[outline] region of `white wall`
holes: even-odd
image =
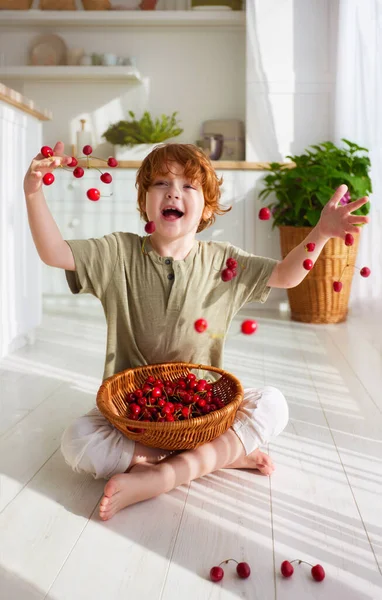
[[[308,145],[332,139],[333,134],[333,101],[336,61],[336,40],[338,16],[338,0],[247,0],[247,66],[246,87],[247,121],[246,160],[284,161],[287,155],[301,153]]]
[[[92,122],[96,136],[96,143],[105,143],[101,136],[109,124],[125,117],[128,109],[141,113],[145,108],[156,115],[178,111],[184,133],[176,140],[193,143],[198,139],[202,122],[209,119],[232,118],[245,119],[245,34],[243,30],[224,28],[206,29],[165,27],[161,29],[155,28],[104,28],[55,28],[54,33],[62,36],[69,47],[83,47],[86,52],[112,52],[122,56],[135,56],[139,70],[144,78],[143,84],[102,81],[95,83],[82,82],[65,83],[37,82],[11,82],[7,84],[33,99],[37,105],[53,110],[54,120],[44,126],[44,139],[47,144],[53,144],[58,138],[70,145],[75,142],[75,132],[79,127],[79,119],[83,117]],[[41,31],[37,28],[1,31],[0,50],[5,56],[6,66],[28,64],[28,49],[32,41]],[[97,152],[105,157],[111,152],[109,147]]]

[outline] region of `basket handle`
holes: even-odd
[[[138,437],[145,431],[144,429],[136,428],[130,429],[129,427],[125,426],[125,430],[129,433],[129,435],[136,437]],[[138,429],[138,431],[134,431],[133,429]]]

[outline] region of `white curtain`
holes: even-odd
[[[355,269],[352,287],[351,304],[374,302],[382,302],[382,251],[381,247],[382,227],[382,0],[339,0],[337,67],[334,120],[334,128],[335,142],[339,143],[341,138],[346,138],[368,149],[372,165],[371,176],[374,191],[370,196],[371,203],[370,222],[362,231],[357,266],[367,266],[372,270],[369,279],[363,279]]]

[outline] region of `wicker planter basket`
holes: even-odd
[[[0,9],[9,10],[29,10],[33,4],[33,0],[0,0]]]
[[[224,433],[232,425],[238,408],[243,398],[243,389],[239,380],[229,373],[221,369],[210,366],[179,362],[171,362],[144,366],[123,371],[105,380],[98,391],[96,402],[99,409],[108,421],[129,438],[148,446],[172,450],[180,450],[193,449],[204,443],[211,441]],[[203,377],[197,372],[202,370],[204,378],[215,380],[217,375],[221,377],[212,383],[213,394],[220,396],[222,400],[229,403],[222,408],[201,417],[192,418],[188,420],[171,422],[142,422],[129,419],[125,416],[129,406],[126,399],[127,394],[141,386],[149,375],[159,378],[172,381],[187,375],[190,371],[194,372],[197,378]],[[139,426],[140,432],[132,431]]]
[[[348,311],[348,305],[354,269],[359,243],[359,235],[354,235],[354,246],[347,247],[341,238],[333,238],[328,241],[312,269],[301,284],[294,288],[287,289],[292,320],[309,323],[338,323],[346,320]],[[282,258],[303,241],[313,229],[309,227],[279,226]],[[339,294],[333,291],[333,282],[340,279],[344,286]],[[343,270],[347,264],[351,265]]]

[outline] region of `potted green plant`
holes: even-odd
[[[180,127],[176,117],[177,111],[169,116],[163,114],[154,120],[148,111],[144,112],[140,120],[137,120],[134,111],[129,111],[130,120],[122,120],[109,126],[102,136],[109,142],[115,146],[115,157],[119,160],[142,160],[152,149],[157,144],[179,135],[184,131]]]
[[[270,164],[270,173],[264,177],[265,188],[258,195],[263,201],[272,194],[271,202],[267,205],[273,216],[272,228],[277,226],[280,232],[281,252],[283,258],[307,237],[311,229],[317,225],[322,209],[339,186],[344,183],[348,186],[348,191],[340,202],[345,204],[369,194],[372,190],[372,184],[369,176],[370,162],[368,150],[343,138],[344,147],[338,147],[330,141],[310,146],[303,154],[286,157],[292,161],[289,166],[274,162]],[[325,246],[313,269],[299,286],[287,290],[293,320],[316,323],[336,323],[346,319],[351,285],[360,236],[356,235],[354,246],[347,247],[340,238],[331,239]],[[343,284],[341,293],[333,292],[333,282],[341,277]],[[353,214],[365,215],[369,213],[370,205],[368,202]]]

